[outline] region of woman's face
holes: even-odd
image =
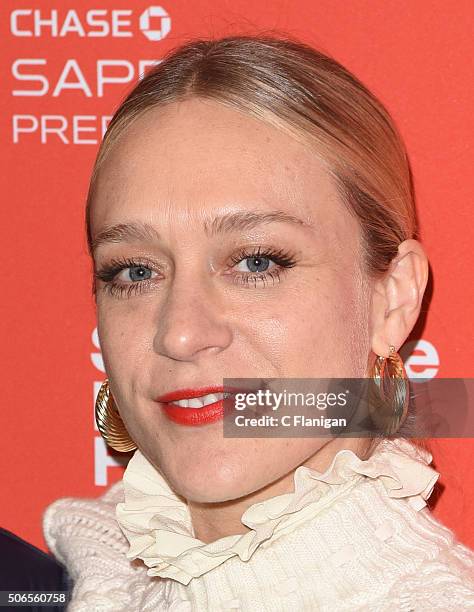
[[[102,277],[97,282],[98,332],[112,392],[128,431],[139,447],[179,494],[198,503],[233,500],[258,490],[291,472],[328,442],[328,438],[223,438],[222,421],[192,427],[171,420],[155,398],[180,389],[223,385],[223,378],[365,377],[370,345],[369,313],[372,287],[363,274],[359,224],[344,206],[324,165],[306,146],[278,128],[216,102],[194,99],[150,111],[130,126],[110,152],[99,172],[92,210],[95,270]]]

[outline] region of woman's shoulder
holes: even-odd
[[[74,584],[71,610],[79,612],[93,609],[100,603],[102,610],[119,610],[132,608],[130,598],[138,595],[146,585],[146,568],[141,564],[130,561],[126,555],[129,545],[115,518],[115,511],[117,503],[123,500],[123,483],[119,481],[113,485],[102,495],[96,498],[79,498],[67,497],[58,499],[48,506],[43,515],[43,531],[46,543],[56,558],[65,565]]]
[[[70,546],[72,538],[79,537],[84,547],[89,540],[91,544],[103,543],[123,553],[127,548],[127,542],[118,525],[115,518],[115,508],[118,503],[123,500],[123,484],[120,480],[97,498],[82,498],[66,497],[55,500],[45,510],[43,514],[43,532],[47,546],[62,563],[68,551],[64,548]]]
[[[446,538],[445,545],[439,547],[438,553],[425,556],[416,569],[402,572],[399,580],[395,581],[386,598],[387,607],[382,610],[388,612],[394,609],[442,611],[451,610],[474,610],[474,552],[466,546],[457,541],[453,533],[441,525],[439,533],[443,533]]]
[[[386,450],[391,453],[391,465],[397,468],[396,472],[400,477],[401,490],[405,489],[411,493],[418,491],[418,484],[426,486],[421,496],[408,496],[408,505],[392,499],[386,509],[396,512],[395,531],[398,535],[387,539],[387,551],[383,566],[388,575],[393,571],[397,577],[393,582],[386,599],[387,607],[382,610],[404,609],[409,610],[474,610],[474,551],[459,541],[455,532],[442,523],[434,514],[426,502],[432,491],[439,474],[430,467],[433,455],[424,448],[420,448],[406,440],[397,440],[386,444]],[[394,559],[390,556],[395,550],[398,554],[395,569],[390,566]]]

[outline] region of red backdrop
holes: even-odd
[[[283,30],[333,55],[361,78],[384,102],[398,123],[411,157],[416,184],[422,239],[431,261],[433,276],[425,301],[426,314],[419,322],[403,352],[411,376],[472,377],[473,363],[472,203],[474,199],[472,176],[474,130],[472,69],[474,5],[470,0],[447,3],[442,0],[302,0],[296,3],[280,0],[263,4],[249,1],[176,0],[158,5],[118,0],[19,3],[5,0],[1,6],[2,122],[2,292],[2,390],[1,431],[2,441],[0,525],[44,548],[40,518],[46,505],[60,496],[96,496],[121,476],[121,468],[114,465],[93,425],[93,399],[99,383],[105,377],[96,340],[94,306],[90,290],[90,271],[83,230],[83,209],[90,170],[107,118],[146,66],[162,57],[165,51],[193,36],[213,37],[229,34]],[[431,444],[444,489],[437,496],[434,512],[467,543],[474,548],[474,523],[467,510],[474,507],[473,440],[437,440]]]

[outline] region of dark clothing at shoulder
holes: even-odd
[[[69,593],[73,586],[65,568],[52,557],[41,550],[13,533],[0,527],[0,591],[60,591]],[[14,607],[10,609],[36,612],[59,611],[66,610],[66,605],[52,606],[38,606],[33,604],[29,607]],[[2,611],[9,609],[1,607]]]

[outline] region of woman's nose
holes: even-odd
[[[232,336],[229,324],[225,317],[225,312],[221,301],[222,295],[212,286],[212,282],[190,282],[188,278],[175,279],[159,311],[156,332],[154,339],[154,350],[159,354],[175,360],[184,361],[196,360],[204,352],[219,352],[227,347],[231,342]]]

